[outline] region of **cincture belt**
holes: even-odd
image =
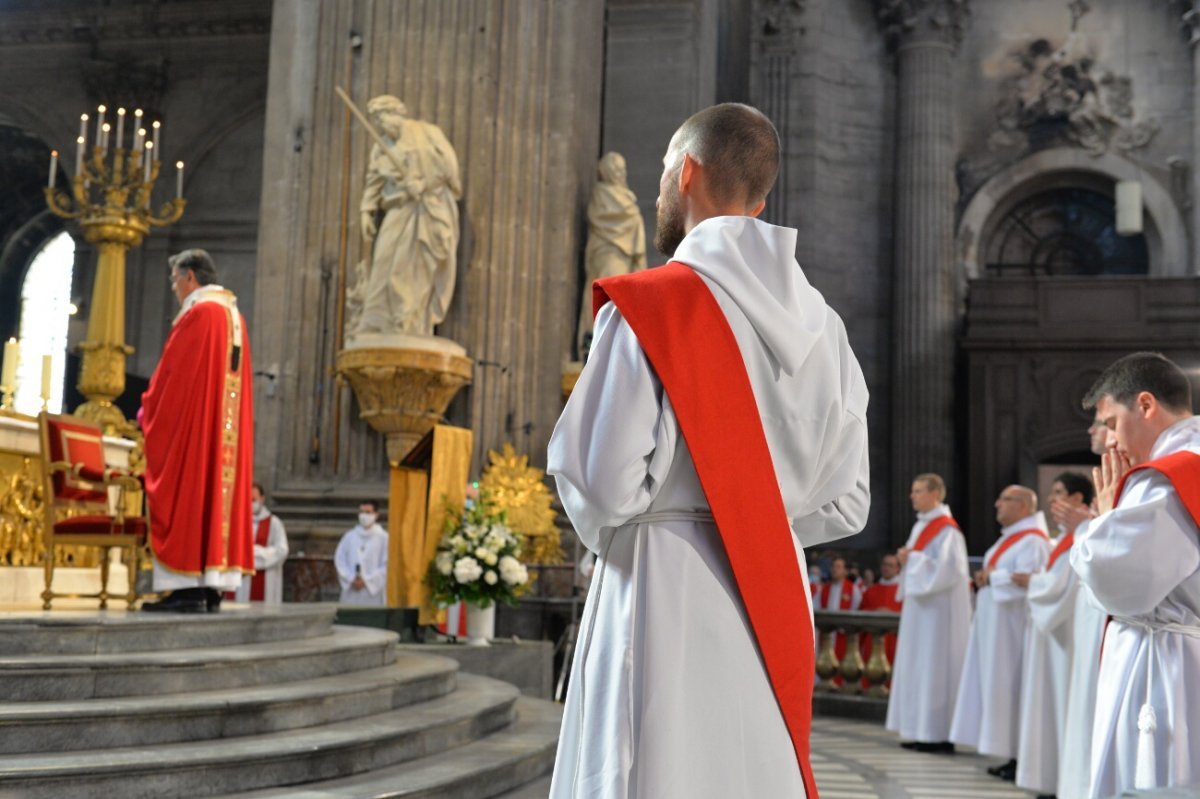
[[[1200,639],[1200,626],[1168,622],[1157,622],[1114,615],[1113,620],[1145,631],[1148,635],[1146,661],[1147,676],[1145,698],[1137,717],[1138,741],[1135,763],[1134,782],[1136,790],[1147,790],[1157,787],[1157,768],[1154,735],[1157,728],[1157,714],[1153,705],[1153,685],[1155,650],[1155,634],[1162,632]]]
[[[688,510],[669,510],[653,511],[640,514],[626,521],[624,525],[647,523],[654,523],[676,521],[688,521],[716,523],[710,509]]]

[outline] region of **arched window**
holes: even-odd
[[[61,413],[63,401],[68,322],[73,309],[71,298],[75,245],[70,235],[64,231],[49,239],[34,257],[22,284],[19,329],[21,347],[17,378],[18,388],[14,399],[15,411],[35,416],[41,408],[43,356],[51,355],[49,412]]]

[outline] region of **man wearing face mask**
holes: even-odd
[[[254,553],[255,575],[244,577],[236,596],[238,602],[263,602],[277,605],[282,603],[283,567],[289,551],[284,523],[265,506],[265,492],[260,484],[254,482],[251,493],[252,499],[251,505],[254,534]]]
[[[378,606],[387,606],[386,586],[388,567],[388,532],[377,521],[377,504],[373,501],[366,501],[359,505],[358,525],[346,533],[341,540],[335,554],[335,562],[342,590],[340,602],[347,604]]]
[[[169,258],[170,284],[181,308],[173,322],[159,362],[143,397],[140,418],[145,438],[145,483],[150,513],[154,591],[171,593],[161,600],[142,604],[143,611],[216,612],[224,592],[237,590],[244,575],[253,571],[250,498],[253,455],[252,371],[245,323],[233,294],[218,284],[214,263],[206,251],[191,248]]]

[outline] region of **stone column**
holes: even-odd
[[[1191,179],[1190,192],[1190,242],[1191,264],[1190,275],[1200,275],[1200,0],[1185,0],[1184,5],[1183,22],[1185,30],[1188,34],[1193,58],[1193,94]]]
[[[963,495],[955,464],[955,358],[960,299],[953,251],[954,233],[954,56],[968,16],[967,0],[876,0],[879,20],[896,51],[897,81],[895,219],[893,280],[892,361],[892,473],[894,529],[902,529],[911,515],[906,488],[917,473],[938,472],[947,479],[952,495]]]

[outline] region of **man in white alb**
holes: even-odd
[[[692,116],[671,138],[660,183],[656,246],[674,259],[664,266],[597,282],[610,300],[597,315],[591,354],[550,440],[548,462],[565,509],[584,544],[598,554],[573,665],[550,795],[556,799],[587,797],[725,799],[732,797],[804,797],[811,782],[807,736],[798,741],[787,704],[777,696],[809,695],[805,712],[811,713],[813,639],[803,548],[848,536],[864,525],[869,504],[865,382],[838,316],[808,282],[794,257],[797,232],[757,221],[779,165],[779,137],[767,117],[746,105],[722,103]],[[762,625],[757,592],[779,589],[770,579],[748,587],[738,575],[748,551],[725,536],[743,516],[768,512],[784,526],[769,531],[788,592],[805,610],[785,629],[773,615]],[[798,649],[789,692],[771,677],[780,663],[763,648],[776,634]],[[658,290],[664,280],[690,302],[676,306],[667,292],[653,294],[663,311],[647,315],[638,293]],[[753,489],[772,501],[726,503]],[[709,365],[718,356],[733,369],[714,378]],[[761,527],[744,531],[758,546],[769,541]],[[725,430],[733,425],[746,434],[724,446]],[[735,398],[744,413],[717,415]],[[704,313],[705,325],[687,329],[692,313]],[[693,428],[696,417],[713,421]]]
[[[1108,449],[1095,473],[1098,517],[1079,526],[1070,563],[1112,618],[1104,634],[1092,740],[1090,797],[1106,797],[1129,790],[1200,784],[1200,527],[1200,421],[1192,415],[1191,385],[1186,374],[1161,354],[1143,352],[1127,356],[1108,366],[1084,399],[1084,409],[1094,409],[1108,430]]]
[[[1023,666],[1019,745],[1016,785],[1044,797],[1055,796],[1059,783],[1059,756],[1066,728],[1066,709],[1075,635],[1073,626],[1078,586],[1078,581],[1069,563],[1069,552],[1074,540],[1072,530],[1064,528],[1055,543],[1045,570],[1034,573],[1026,579],[1031,623],[1028,629]],[[1089,479],[1073,472],[1064,472],[1054,480],[1051,491],[1051,509],[1059,502],[1085,509],[1093,499],[1094,491]]]
[[[1000,539],[985,553],[984,567],[973,576],[978,590],[973,622],[949,738],[955,744],[972,747],[985,755],[1004,758],[1009,762],[989,769],[989,773],[1010,781],[1015,780],[1021,691],[1021,671],[1028,616],[1026,597],[1028,575],[1043,568],[1051,551],[1045,518],[1038,510],[1037,494],[1025,486],[1011,485],[1004,489],[995,503],[997,521],[1002,527]]]
[[[283,586],[283,569],[289,550],[286,531],[282,520],[271,512],[265,503],[265,493],[260,483],[252,484],[251,497],[251,506],[254,537],[254,556],[255,574],[243,576],[242,583],[236,594],[236,601],[241,602],[259,601],[275,605],[282,604]]]
[[[898,598],[903,602],[886,724],[886,728],[907,740],[906,748],[951,753],[955,750],[949,739],[951,718],[970,632],[971,612],[967,551],[964,537],[944,502],[945,484],[940,475],[929,473],[916,476],[909,495],[917,518],[905,547],[896,553],[902,565]]]
[[[347,532],[340,541],[335,554],[335,562],[341,586],[341,602],[347,604],[378,606],[387,606],[388,532],[377,523],[377,504],[373,501],[366,501],[359,505],[358,525]]]

